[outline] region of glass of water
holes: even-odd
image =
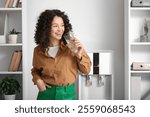
[[[74,36],[73,32],[69,32],[69,34],[64,36],[65,39],[67,43],[67,45],[71,51],[72,51],[76,53],[78,49],[75,45],[75,42],[74,42],[76,39]]]

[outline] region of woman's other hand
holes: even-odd
[[[46,87],[50,88],[52,86],[50,86],[45,83],[44,82],[43,80],[39,79],[38,79],[36,83],[37,86],[39,90],[39,91],[43,92],[42,91],[46,90]]]

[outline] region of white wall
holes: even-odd
[[[123,26],[124,22],[124,0],[27,0],[26,3],[27,11],[25,11],[27,16],[26,21],[27,19],[27,33],[26,31],[27,37],[26,44],[28,48],[27,49],[27,57],[25,62],[27,69],[25,70],[26,72],[25,77],[25,87],[26,85],[25,94],[25,98],[23,99],[35,99],[37,94],[37,89],[33,84],[31,80],[32,76],[31,76],[32,60],[33,48],[35,47],[33,35],[34,37],[34,34],[35,26],[37,18],[42,11],[46,9],[59,9],[66,12],[68,15],[73,26],[73,29],[76,37],[79,38],[84,45],[85,49],[89,52],[101,50],[113,50],[115,54],[115,69],[114,67],[115,73],[115,98],[118,99],[124,99],[124,49],[123,51],[124,45],[124,30]]]

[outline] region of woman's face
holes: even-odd
[[[51,40],[52,39],[60,40],[61,39],[65,29],[63,19],[61,17],[55,16],[52,22],[50,36]]]

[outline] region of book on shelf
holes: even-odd
[[[15,50],[12,55],[12,56],[8,70],[9,71],[13,71],[14,72],[19,70],[19,67],[21,63],[22,57],[22,51],[20,50]]]
[[[21,0],[6,0],[5,8],[15,8],[19,7],[22,2]]]
[[[11,0],[6,0],[5,8],[8,8],[9,4]]]
[[[21,8],[22,6],[22,0],[19,0],[18,5],[17,7]]]
[[[12,6],[13,8],[17,7],[19,0],[14,0]]]
[[[8,8],[12,8],[12,7],[14,0],[10,0],[9,5],[8,3]]]

